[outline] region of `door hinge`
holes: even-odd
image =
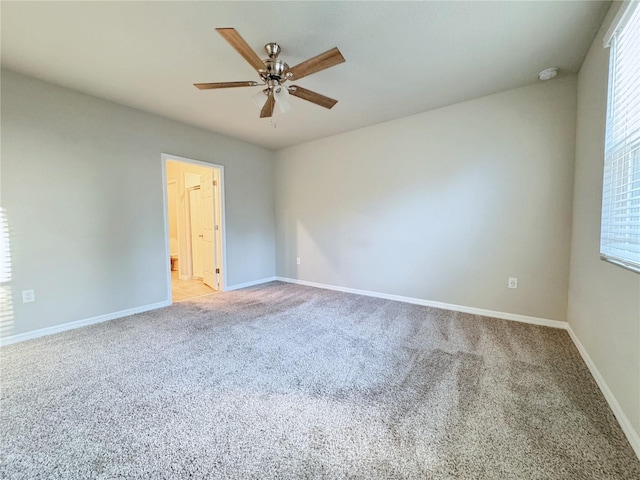
[[[217,180],[213,180],[213,186],[217,186]]]
[[[219,229],[219,225],[215,225],[215,230],[218,231]]]
[[[218,274],[220,273],[220,269],[218,268],[217,267],[215,273]]]

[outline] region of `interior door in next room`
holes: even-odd
[[[202,192],[201,188],[195,187],[189,188],[190,233],[192,260],[192,277],[203,278],[204,274],[203,269],[203,257],[204,245]]]
[[[201,188],[202,194],[203,216],[203,280],[205,284],[216,290],[219,290],[219,285],[217,280],[215,251],[216,253],[216,244],[214,218],[214,213],[215,209],[213,189],[214,184],[213,173],[210,168],[202,176]]]

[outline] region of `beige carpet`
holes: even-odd
[[[167,308],[2,348],[0,431],[1,449],[0,477],[9,479],[176,478],[283,479],[329,478],[334,479],[640,479],[640,464],[565,331],[276,282],[262,286],[203,297]]]

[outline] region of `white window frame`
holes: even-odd
[[[603,193],[601,225],[600,254],[602,259],[640,274],[640,104],[637,100],[640,96],[640,71],[635,75],[636,64],[640,66],[639,36],[640,24],[640,9],[638,0],[632,0],[622,5],[618,13],[604,39],[604,48],[610,48],[609,75],[603,181]]]

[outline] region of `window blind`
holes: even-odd
[[[613,33],[610,40],[609,85],[606,126],[600,254],[603,259],[619,264],[640,273],[640,9],[637,2],[632,2],[626,7],[630,9],[625,13],[624,20]]]

